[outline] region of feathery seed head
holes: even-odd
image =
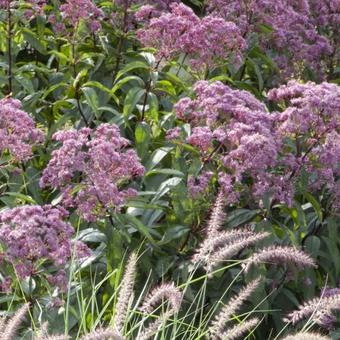
[[[174,314],[178,312],[180,308],[183,296],[182,292],[172,283],[165,283],[153,289],[145,299],[140,309],[143,313],[148,314],[152,314],[163,302],[167,301],[169,306],[167,310],[163,313],[154,321],[148,324],[148,325],[141,333],[138,338],[140,340],[146,340],[150,339],[162,324]]]
[[[200,263],[204,264],[208,263],[210,258],[214,252],[216,252],[220,249],[226,247],[226,246],[238,241],[243,238],[253,236],[257,234],[249,230],[245,229],[233,229],[231,230],[223,231],[219,232],[214,235],[209,236],[201,243],[199,248],[196,252],[192,259],[193,263]]]
[[[29,305],[30,304],[26,303],[16,311],[14,315],[6,322],[2,325],[2,330],[1,339],[4,340],[11,340],[14,338],[18,328],[24,319],[26,314],[29,309]]]
[[[312,333],[308,332],[304,333],[301,332],[294,335],[289,335],[283,339],[281,340],[330,340],[331,338],[327,336],[321,335],[316,333]]]
[[[247,332],[251,330],[255,327],[261,322],[258,318],[253,318],[248,320],[243,320],[241,323],[236,325],[229,329],[225,332],[221,334],[221,339],[225,339],[232,340],[238,339],[242,336]]]
[[[132,298],[136,272],[137,260],[137,255],[133,252],[130,257],[126,266],[125,272],[122,279],[117,302],[115,317],[115,327],[121,334],[123,329],[127,314],[131,298]]]
[[[244,249],[257,243],[261,241],[270,235],[268,232],[261,232],[263,233],[258,233],[249,236],[247,235],[241,237],[232,244],[227,244],[223,247],[212,254],[207,262],[206,267],[207,272],[211,272],[219,263],[229,260],[239,252]]]
[[[328,296],[319,298],[315,298],[308,301],[298,306],[298,310],[292,312],[283,320],[286,322],[290,322],[294,325],[304,319],[308,318],[312,316],[312,319],[321,326],[326,328],[330,328],[330,322],[332,318],[332,310],[340,310],[340,295],[336,295],[334,296]]]
[[[153,289],[145,299],[140,309],[145,313],[149,314],[153,312],[158,306],[160,304],[164,301],[168,302],[170,307],[169,312],[173,314],[179,311],[183,296],[181,291],[176,287],[175,287],[174,283],[165,283]]]
[[[231,318],[233,314],[234,314],[240,309],[243,304],[249,297],[258,287],[263,277],[259,277],[248,284],[236,295],[230,299],[227,303],[216,316],[214,320],[213,320],[209,329],[209,333],[215,336],[219,336],[223,338],[221,335],[224,331],[228,322]]]
[[[207,235],[208,237],[213,236],[215,236],[218,231],[220,231],[222,225],[226,217],[226,215],[224,211],[225,203],[224,195],[222,191],[219,191],[217,198],[213,207],[209,221],[207,227]]]
[[[247,261],[245,269],[246,273],[252,265],[257,265],[262,263],[266,263],[273,264],[273,263],[280,264],[292,263],[301,268],[308,267],[316,267],[315,261],[306,253],[293,247],[273,246],[261,250],[253,254]]]
[[[96,330],[95,330],[88,334],[82,337],[81,340],[124,340],[124,338],[119,334],[110,328],[101,328]]]
[[[69,340],[70,338],[69,336],[65,335],[47,335],[43,337],[38,337],[33,340]]]
[[[147,340],[151,339],[154,334],[156,333],[159,328],[167,319],[171,317],[172,313],[166,312],[159,317],[159,318],[152,322],[142,331],[138,337],[138,340]]]

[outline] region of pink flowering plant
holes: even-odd
[[[194,13],[192,9],[182,4],[175,3],[171,5],[171,13],[167,12],[157,17],[151,18],[149,22],[145,23],[143,28],[137,30],[137,37],[143,46],[155,48],[157,52],[157,56],[158,60],[171,60],[184,54],[193,70],[202,70],[206,72],[211,68],[214,68],[220,64],[225,63],[228,56],[231,62],[239,63],[246,45],[237,26],[233,22],[228,22],[219,17],[207,16],[201,19]],[[140,17],[142,17],[141,13],[137,13]]]
[[[340,221],[340,31],[340,5],[338,0],[161,0],[41,0],[0,0],[0,338],[5,339],[204,339],[337,339],[339,335]]]
[[[34,146],[42,143],[44,139],[44,135],[42,131],[36,127],[34,121],[26,112],[22,110],[22,105],[20,101],[9,97],[0,100],[0,150],[2,158],[9,157],[14,161],[18,162],[27,160],[31,157],[33,153],[32,149]]]
[[[89,256],[90,251],[83,243],[72,242],[74,231],[73,227],[65,220],[68,214],[63,208],[46,205],[42,206],[34,205],[30,206],[26,205],[10,209],[3,210],[0,214],[0,240],[1,250],[0,254],[1,262],[1,290],[6,293],[11,292],[17,284],[18,280],[22,280],[26,279],[33,280],[34,284],[38,284],[43,285],[49,283],[63,291],[67,291],[67,283],[68,281],[65,270],[65,266],[73,255],[79,259]],[[37,279],[43,281],[37,283]]]
[[[265,194],[270,194],[274,203],[283,203],[292,206],[296,188],[302,174],[306,191],[328,188],[336,209],[338,191],[339,163],[339,100],[340,89],[336,84],[324,83],[318,86],[314,83],[300,84],[294,81],[277,89],[272,89],[268,95],[270,100],[277,102],[286,99],[285,111],[270,113],[268,109],[249,92],[236,90],[217,82],[210,84],[206,81],[196,83],[194,87],[195,99],[183,98],[174,106],[178,118],[191,124],[191,133],[184,141],[200,149],[202,172],[207,163],[216,161],[219,165],[218,181],[229,202],[239,204],[244,193],[248,198],[260,204]],[[171,129],[168,134],[169,139],[179,140]],[[206,188],[203,173],[200,179],[202,191]],[[189,178],[189,191],[198,190]]]
[[[256,0],[252,1],[228,1],[212,0],[208,2],[208,11],[219,15],[226,19],[237,23],[241,30],[243,36],[250,38],[253,34],[257,35],[262,48],[272,54],[274,59],[282,71],[284,77],[289,77],[301,74],[304,70],[304,66],[314,70],[317,76],[323,77],[327,75],[327,71],[323,67],[326,62],[333,64],[335,60],[333,55],[338,45],[331,40],[328,35],[323,33],[317,29],[325,24],[318,18],[319,14],[316,9],[320,4],[324,12],[326,7],[331,7],[330,12],[339,15],[337,6],[328,1],[329,4],[321,5],[322,1],[293,1],[287,0],[276,3],[269,1]],[[335,28],[336,25],[333,20],[329,25]]]
[[[53,26],[57,34],[58,33],[64,32],[64,35],[67,35],[66,27],[72,27],[76,32],[81,25],[85,25],[90,32],[94,33],[100,30],[101,26],[100,21],[104,19],[104,12],[99,8],[91,1],[86,0],[84,1],[78,1],[70,0],[60,6],[60,15],[56,16],[54,13],[49,15],[48,20]]]
[[[83,128],[78,131],[74,130],[58,131],[52,138],[62,143],[60,148],[52,152],[52,157],[44,171],[40,180],[40,187],[48,186],[61,190],[62,198],[62,204],[68,207],[76,207],[80,216],[89,221],[95,221],[99,217],[104,215],[110,209],[118,211],[128,197],[136,196],[137,191],[131,188],[122,189],[123,183],[144,174],[144,168],[141,164],[136,153],[132,148],[126,148],[130,142],[121,136],[117,125],[101,124],[94,131],[88,128]]]

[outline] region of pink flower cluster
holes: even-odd
[[[146,23],[144,28],[137,30],[137,36],[144,47],[154,47],[157,51],[157,56],[159,60],[163,58],[167,59],[177,57],[182,53],[189,55],[191,66],[195,69],[201,69],[203,66],[212,68],[220,62],[224,62],[231,59],[238,61],[241,57],[242,52],[246,45],[236,25],[221,18],[210,16],[201,19],[188,7],[183,4],[174,3],[170,5],[172,12],[166,12]],[[144,17],[140,13],[139,17]]]
[[[25,12],[25,16],[28,20],[32,20],[36,15],[44,15],[44,9],[47,4],[47,0],[29,0],[31,1],[26,1],[26,3],[30,3],[30,7],[32,8],[26,10]]]
[[[201,194],[206,190],[213,175],[213,171],[204,171],[201,175],[196,177],[192,176],[189,177],[187,182],[189,195],[193,198],[194,198]]]
[[[264,105],[249,92],[232,89],[220,82],[210,84],[206,81],[199,81],[194,85],[195,98],[182,98],[175,106],[177,117],[191,123],[192,133],[185,141],[199,148],[205,159],[216,159],[224,170],[219,173],[219,183],[226,196],[229,203],[236,203],[242,198],[241,193],[250,194],[259,199],[269,191],[275,200],[291,205],[294,194],[294,184],[298,179],[303,170],[309,174],[309,189],[318,191],[325,186],[331,190],[335,201],[339,206],[340,146],[340,87],[334,84],[324,83],[318,85],[314,83],[300,84],[295,81],[269,92],[269,99],[279,101],[283,98],[288,105],[284,111],[269,113]],[[180,137],[170,131],[169,136]],[[189,187],[194,187],[191,182]]]
[[[121,137],[119,129],[115,124],[101,124],[94,130],[83,128],[79,130],[72,129],[55,133],[53,138],[62,144],[60,148],[52,152],[52,157],[44,171],[40,183],[41,187],[49,186],[61,190],[64,206],[76,206],[83,218],[89,221],[95,221],[98,216],[102,216],[109,208],[118,209],[124,204],[126,197],[136,195],[136,191],[132,189],[120,190],[124,183],[136,176],[140,176],[144,173],[144,169],[140,162],[136,153],[133,149],[125,149],[129,143],[125,138]]]
[[[237,202],[240,198],[240,193],[246,189],[246,177],[252,177],[251,191],[257,196],[263,195],[264,184],[269,182],[274,175],[269,171],[275,166],[281,144],[275,135],[273,117],[266,110],[265,106],[250,93],[246,91],[234,90],[220,82],[210,84],[206,81],[199,81],[194,85],[195,99],[183,98],[175,106],[175,110],[179,118],[190,122],[193,128],[191,134],[186,141],[191,144],[198,147],[205,156],[213,154],[214,144],[217,145],[214,150],[219,150],[218,157],[225,170],[219,174],[219,182],[229,202]]]
[[[274,57],[279,66],[288,77],[301,72],[301,63],[304,63],[316,70],[320,67],[320,62],[322,58],[330,55],[333,50],[327,38],[321,35],[318,31],[315,25],[308,0],[285,0],[281,1],[261,0],[209,0],[210,11],[216,15],[220,15],[225,19],[236,23],[240,28],[244,37],[249,37],[255,32],[259,33],[260,40],[263,48],[271,54],[274,52]],[[262,35],[265,26],[270,28],[272,31]]]
[[[22,110],[22,105],[20,101],[12,98],[7,97],[0,100],[0,153],[9,152],[15,161],[24,161],[28,159],[32,156],[32,148],[35,144],[42,143],[44,139],[44,135],[42,131],[36,128],[33,119],[26,112]]]
[[[46,261],[50,262],[59,269],[71,258],[73,247],[71,238],[74,233],[73,227],[64,220],[67,215],[67,211],[60,207],[53,207],[49,205],[44,206],[24,206],[3,210],[0,214],[0,240],[1,248],[0,257],[1,267],[5,268],[7,263],[15,268],[16,275],[20,278],[24,278],[36,274],[40,266]],[[81,258],[89,255],[90,251],[84,244],[81,244],[81,251],[77,253],[77,245],[75,245],[77,256]]]
[[[43,15],[44,13],[44,9],[47,3],[47,0],[26,0],[23,4],[25,9],[24,14],[25,18],[29,20],[33,19],[36,15]],[[9,9],[9,8],[13,11],[19,4],[19,7],[21,3],[15,1],[9,0],[0,0],[0,9]]]
[[[101,27],[100,20],[104,18],[104,12],[96,6],[96,4],[91,0],[68,0],[60,6],[60,12],[62,21],[59,21],[55,15],[49,15],[49,22],[54,25],[55,30],[59,32],[65,32],[65,26],[70,26],[76,29],[79,23],[82,22],[86,23],[92,32],[98,31]]]
[[[159,17],[162,13],[170,10],[170,5],[176,2],[177,4],[180,0],[118,0],[114,2],[117,7],[116,10],[112,15],[112,19],[111,21],[113,26],[119,29],[123,29],[126,33],[129,30],[135,30],[138,22],[147,21],[154,17]],[[139,7],[137,12],[134,10]]]
[[[330,78],[334,69],[340,62],[340,4],[339,0],[309,0],[313,21],[319,32],[328,39],[333,49],[332,53],[326,61],[327,65],[330,69],[328,70]]]
[[[134,17],[137,21],[138,22],[148,21],[152,18],[156,17],[160,17],[164,12],[169,12],[171,9],[171,4],[175,3],[179,3],[179,0],[170,0],[154,1],[150,0],[148,1],[140,1],[138,2],[143,4],[136,13]]]
[[[288,84],[272,90],[268,94],[269,99],[276,101],[284,101],[288,107],[282,112],[277,114],[277,130],[282,139],[287,138],[295,142],[294,157],[290,156],[289,161],[287,156],[286,161],[293,170],[295,176],[304,169],[310,174],[309,184],[312,189],[320,189],[326,184],[334,196],[334,202],[333,206],[338,209],[340,206],[340,184],[339,182],[340,170],[339,166],[340,162],[340,86],[329,83],[316,84],[312,82],[301,84],[291,80]]]

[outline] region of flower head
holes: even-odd
[[[40,262],[49,261],[60,270],[71,257],[73,249],[73,244],[71,239],[74,233],[73,227],[68,223],[64,221],[67,214],[66,210],[60,207],[53,207],[49,205],[41,206],[36,205],[34,206],[23,206],[15,208],[3,210],[0,214],[0,242],[3,246],[3,250],[1,254],[4,262],[13,265],[17,275],[22,278],[36,274]],[[53,278],[54,282],[61,286],[65,287],[64,281],[65,271],[59,271],[57,276]]]
[[[171,6],[171,12],[166,12],[157,17],[152,18],[149,22],[145,23],[145,27],[138,30],[137,35],[143,46],[148,47],[152,47],[156,49],[158,59],[169,59],[178,57],[181,53],[188,54],[191,66],[196,70],[207,68],[211,68],[228,59],[240,60],[242,51],[246,44],[235,24],[226,21],[221,18],[210,16],[201,19],[194,13],[192,9],[182,4],[173,3]]]
[[[124,203],[127,197],[136,195],[136,191],[131,188],[125,190],[121,188],[124,182],[128,182],[135,177],[140,176],[144,173],[144,169],[140,162],[136,153],[133,149],[126,148],[129,143],[125,138],[121,137],[119,129],[116,125],[106,124],[101,124],[94,130],[87,128],[66,130],[57,132],[52,138],[62,143],[60,148],[52,152],[52,157],[40,181],[41,188],[48,186],[62,190],[63,204],[69,207],[75,206],[80,214],[87,220],[95,221],[98,216],[102,216],[110,208],[118,210]]]
[[[208,5],[210,12],[214,15],[218,15],[227,20],[234,22],[240,29],[243,37],[250,39],[255,32],[259,38],[261,47],[269,54],[273,56],[281,71],[283,77],[288,78],[301,73],[302,65],[311,67],[318,74],[319,74],[325,60],[333,53],[333,47],[328,37],[321,34],[317,27],[313,17],[310,5],[312,1],[306,0],[301,0],[297,1],[287,0],[276,2],[265,0],[255,0],[251,1],[245,0],[209,0]],[[319,14],[317,11],[316,18]]]
[[[15,161],[24,161],[28,159],[32,156],[32,148],[35,144],[42,143],[44,138],[42,131],[36,128],[33,120],[26,112],[22,110],[22,105],[19,100],[8,97],[0,100],[0,152],[4,152],[8,151]]]
[[[66,27],[70,26],[75,30],[79,24],[79,23],[83,22],[88,25],[91,32],[97,32],[101,28],[101,24],[100,20],[104,18],[104,12],[99,8],[96,5],[92,0],[68,0],[60,6],[60,17],[56,17],[53,13],[49,18],[50,23],[52,23],[54,27],[57,32],[65,32]]]

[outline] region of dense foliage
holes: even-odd
[[[338,339],[340,335],[340,287],[340,135],[340,0],[161,0],[17,0],[0,0],[0,332],[2,339],[52,339],[49,334],[56,334],[57,339],[225,339]]]

